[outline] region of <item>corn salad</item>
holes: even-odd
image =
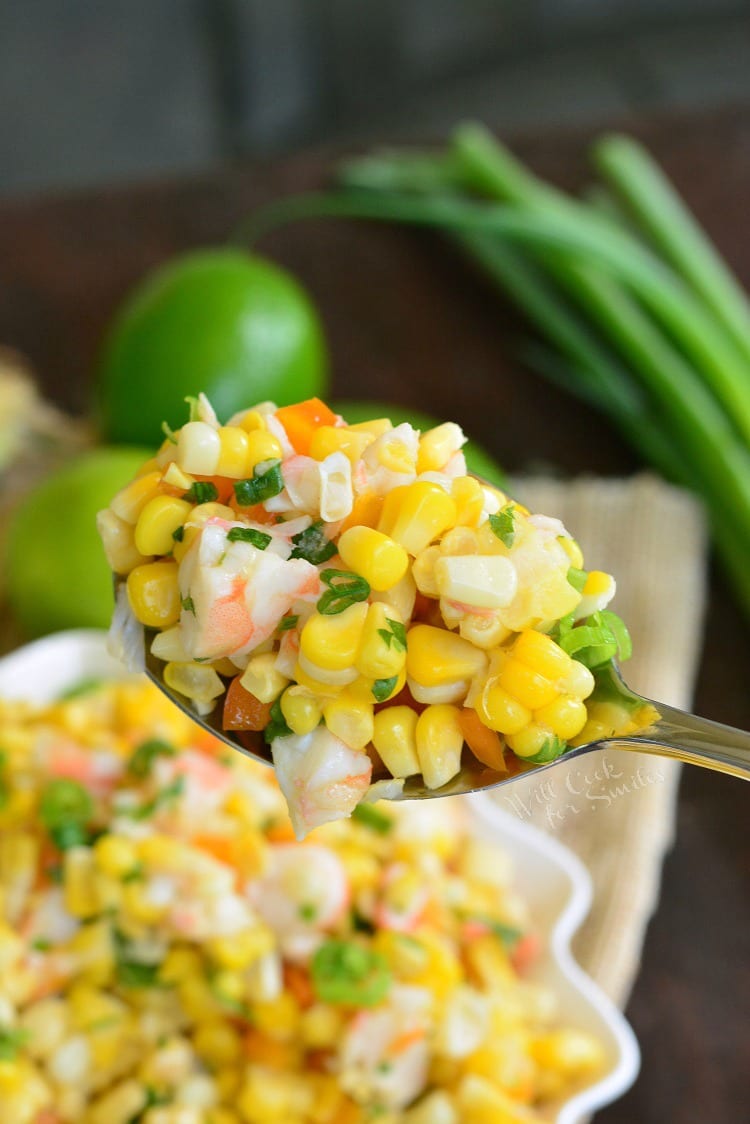
[[[224,729],[263,731],[298,834],[351,811],[376,783],[382,796],[398,796],[406,778],[420,773],[427,787],[439,789],[459,773],[464,753],[498,776],[555,758],[585,733],[596,667],[628,652],[628,632],[607,606],[616,589],[612,576],[584,569],[581,549],[558,520],[531,513],[499,490],[467,475],[461,427],[449,422],[422,433],[406,423],[393,427],[387,417],[349,426],[317,399],[280,409],[266,402],[220,425],[203,395],[191,405],[191,418],[177,433],[169,431],[158,453],[98,518],[109,563],[121,581],[116,623],[146,629],[151,654],[164,663],[164,680],[203,716],[223,707]]]
[[[98,686],[43,709],[0,701],[0,1120],[12,1124],[319,1124],[497,1124],[541,1120],[544,1103],[567,1096],[596,1077],[607,1063],[601,1045],[586,1032],[559,1023],[551,990],[523,977],[540,946],[502,850],[465,833],[456,804],[426,802],[403,813],[400,805],[364,804],[352,818],[323,826],[308,843],[296,842],[273,772],[229,750],[198,727],[141,678]]]

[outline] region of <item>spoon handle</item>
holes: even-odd
[[[609,740],[608,744],[615,748],[629,749],[665,756],[750,780],[750,733],[660,704],[656,704],[660,719],[641,733]]]

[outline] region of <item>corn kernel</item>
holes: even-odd
[[[416,747],[421,771],[426,787],[431,789],[440,788],[459,772],[464,741],[463,734],[460,724],[458,708],[452,705],[438,704],[426,708],[418,718],[416,728]]]
[[[459,622],[459,635],[463,638],[482,650],[489,650],[501,644],[511,634],[496,614],[466,614]]]
[[[193,474],[210,476],[216,474],[221,448],[221,442],[217,429],[203,421],[189,421],[177,433],[177,449],[175,458],[179,466],[183,471]]]
[[[534,713],[534,721],[540,725],[549,729],[559,738],[566,741],[571,739],[583,729],[587,719],[586,705],[581,700],[569,696],[561,695],[551,703],[544,707],[538,708]]]
[[[182,471],[175,461],[171,461],[163,473],[162,478],[162,483],[170,486],[183,492],[188,492],[195,481],[194,477]]]
[[[148,560],[141,554],[136,545],[133,525],[122,520],[110,508],[97,513],[96,520],[97,529],[101,539],[108,565],[113,572],[125,576],[138,565]]]
[[[391,420],[387,418],[377,418],[363,422],[355,423],[347,426],[347,428],[355,432],[361,432],[369,434],[374,438],[381,436],[393,428]]]
[[[85,919],[94,915],[99,909],[99,901],[95,889],[93,852],[88,847],[76,846],[67,850],[64,855],[63,872],[64,899],[67,910],[76,918]]]
[[[199,976],[202,970],[202,961],[199,953],[193,948],[176,946],[170,949],[167,953],[159,969],[159,980],[165,984],[176,984],[186,979]]]
[[[429,625],[419,624],[410,629],[407,635],[407,675],[425,687],[435,687],[457,681],[470,679],[485,669],[487,661],[485,653],[452,632]]]
[[[435,573],[435,567],[437,560],[441,557],[440,548],[436,545],[432,545],[423,550],[415,557],[412,567],[412,575],[417,588],[423,595],[435,598],[439,597],[439,593]]]
[[[229,937],[215,937],[206,942],[205,949],[210,958],[223,968],[244,970],[275,947],[274,933],[262,923],[233,934]]]
[[[269,460],[280,460],[283,456],[283,451],[280,442],[270,433],[264,429],[256,429],[248,433],[248,438],[245,473],[251,477],[257,465]]]
[[[571,657],[547,635],[531,629],[525,629],[516,639],[512,648],[513,659],[520,661],[554,683],[571,673]]]
[[[500,666],[497,678],[500,686],[524,706],[531,710],[535,710],[552,702],[560,693],[558,688],[541,674],[512,656]]]
[[[94,854],[97,866],[104,873],[114,878],[120,879],[137,866],[138,856],[136,848],[132,841],[125,836],[108,833],[99,837],[94,846]]]
[[[389,678],[399,675],[404,667],[406,659],[406,645],[404,625],[397,614],[380,603],[372,603],[368,609],[355,662],[355,666],[361,675],[372,680]]]
[[[166,664],[163,672],[165,683],[172,689],[199,703],[208,703],[224,693],[224,685],[218,674],[210,666],[191,663],[170,662]]]
[[[415,483],[395,488],[385,498],[378,529],[388,535],[407,550],[409,554],[416,556],[445,531],[456,524],[457,512],[455,501],[438,485],[428,481],[416,481]]]
[[[234,417],[234,424],[238,425],[248,433],[258,430],[266,430],[266,424],[263,414],[254,408],[246,411],[238,417]]]
[[[567,1078],[579,1078],[590,1075],[602,1068],[606,1060],[604,1049],[598,1040],[586,1032],[571,1028],[565,1028],[551,1031],[538,1037],[532,1044],[531,1051],[534,1060],[541,1066],[563,1072]]]
[[[366,603],[358,602],[335,615],[325,615],[315,612],[306,622],[300,635],[300,652],[314,667],[327,671],[341,671],[352,667],[356,657],[368,608]]]
[[[310,445],[309,456],[320,462],[333,452],[343,452],[353,465],[360,459],[365,449],[374,439],[373,435],[367,432],[354,430],[347,426],[333,426],[323,425],[314,430]]]
[[[201,1023],[197,1028],[193,1036],[193,1044],[197,1054],[212,1068],[216,1068],[226,1065],[230,1065],[239,1059],[242,1053],[242,1044],[239,1034],[228,1022],[217,1019]]]
[[[520,731],[506,736],[510,747],[517,756],[524,758],[533,757],[542,751],[550,736],[549,731],[532,722],[523,727]]]
[[[385,591],[372,593],[370,601],[381,603],[394,609],[405,622],[412,617],[416,598],[416,584],[411,574],[408,570],[401,580],[389,589]]]
[[[339,1040],[342,1031],[343,1021],[341,1014],[332,1007],[316,1003],[302,1013],[300,1027],[301,1036],[307,1048],[318,1049],[335,1046]]]
[[[167,495],[158,495],[149,500],[142,509],[135,527],[134,539],[137,550],[143,555],[161,555],[170,554],[174,545],[173,532],[185,523],[192,510],[192,505],[186,501]]]
[[[348,529],[341,535],[338,544],[338,551],[346,566],[363,577],[374,591],[383,591],[389,589],[399,581],[408,570],[409,559],[405,549],[383,533],[366,526],[356,526]]]
[[[323,715],[328,730],[351,748],[359,750],[364,749],[372,739],[373,731],[373,706],[359,702],[343,690],[340,695],[324,704]]]
[[[483,723],[493,730],[506,735],[517,733],[531,721],[531,712],[501,687],[494,676],[487,683],[476,704],[476,710]]]
[[[463,526],[476,527],[480,520],[484,509],[484,493],[481,485],[474,477],[466,476],[459,476],[453,480],[451,488],[451,495],[457,507],[457,526]]]
[[[283,693],[280,700],[281,711],[287,724],[295,735],[303,736],[313,731],[319,724],[323,715],[322,701],[319,695],[302,685],[294,685]]]
[[[288,992],[282,992],[276,999],[265,1002],[259,1002],[253,1005],[253,1024],[256,1029],[272,1038],[282,1041],[289,1041],[293,1039],[298,1029],[300,1021],[300,1010],[294,997]]]
[[[131,571],[127,579],[127,596],[132,611],[138,621],[147,626],[162,629],[175,625],[179,620],[181,605],[177,566],[173,561],[162,560],[140,565]]]
[[[286,676],[282,675],[275,666],[276,652],[268,652],[252,657],[249,661],[240,681],[243,687],[263,703],[270,703],[274,701],[287,685],[289,681]]]
[[[459,425],[452,422],[446,422],[422,433],[419,441],[417,467],[418,473],[441,470],[451,458],[465,444],[466,439]]]
[[[161,478],[161,472],[153,471],[141,476],[137,477],[117,493],[110,503],[110,510],[120,519],[127,523],[135,524],[141,511],[147,502],[157,493]]]

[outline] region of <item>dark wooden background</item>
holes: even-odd
[[[520,368],[515,356],[520,327],[481,278],[432,236],[350,223],[317,222],[288,228],[267,239],[262,249],[297,273],[319,303],[332,348],[336,395],[389,399],[459,420],[512,472],[544,460],[565,473],[623,474],[639,465],[606,422]],[[739,1124],[750,1120],[750,789],[738,781],[687,768],[682,781],[677,844],[666,861],[660,906],[648,932],[642,969],[627,1012],[644,1051],[642,1073],[632,1092],[597,1118],[606,1124]],[[83,410],[102,332],[119,298],[147,269],[184,248],[220,242],[253,207],[279,195],[319,185],[333,154],[319,151],[258,166],[240,166],[190,180],[0,204],[0,342],[17,348],[31,358],[48,393],[70,409]],[[750,111],[629,122],[634,131],[646,139],[745,284],[750,288]],[[710,718],[750,728],[750,635],[720,574],[714,574],[695,708]],[[586,133],[553,133],[517,138],[517,150],[540,172],[570,189],[586,182]]]

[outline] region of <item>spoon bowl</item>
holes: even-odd
[[[518,777],[549,770],[559,763],[598,749],[615,749],[653,754],[682,761],[750,780],[750,733],[696,716],[640,696],[627,687],[615,666],[610,663],[595,671],[596,686],[594,695],[643,716],[639,728],[624,735],[615,734],[570,748],[559,757],[547,763],[526,765],[517,758],[518,769],[504,773],[487,768],[468,751],[464,751],[461,769],[449,783],[438,789],[428,789],[419,775],[407,778],[399,799],[417,799],[468,794],[510,783]],[[195,721],[231,747],[272,768],[271,754],[261,732],[223,730],[221,723],[221,706],[217,705],[209,715],[199,717],[185,698],[164,683],[162,662],[151,655],[147,641],[146,671],[153,682],[178,706]]]

